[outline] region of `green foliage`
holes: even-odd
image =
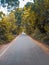
[[[16,22],[16,23],[19,27],[21,24],[22,13],[22,9],[21,8],[17,8],[14,13],[15,14]]]
[[[13,13],[12,13],[8,16],[4,16],[2,20],[0,22],[0,42],[3,41],[1,42],[6,42],[11,41],[14,37],[14,36],[17,32],[16,33],[16,28],[17,28],[15,24],[15,17]]]
[[[3,4],[8,3],[10,5],[18,5],[18,2],[20,1],[16,0],[1,0],[2,5]]]
[[[5,42],[10,41],[14,38],[14,35],[19,34],[23,31],[25,32],[36,39],[41,41],[45,43],[48,43],[49,45],[49,0],[34,0],[34,3],[29,2],[25,5],[23,9],[21,8],[16,8],[14,12],[12,12],[7,16],[3,16],[2,20],[0,20],[0,43],[3,41],[7,41]],[[7,0],[5,0],[9,3],[8,4],[13,6],[12,2],[13,3],[14,3],[18,1],[19,0],[9,0],[11,1]],[[0,13],[0,17],[2,17],[2,13]]]
[[[1,21],[0,19],[0,42],[1,44],[4,43],[10,42],[13,38],[14,40],[14,37],[22,32],[21,23],[21,18],[20,13],[21,15],[21,11],[20,8],[17,12],[17,9],[15,12],[11,12],[8,16],[3,16]],[[17,13],[18,11],[18,15]],[[19,20],[19,18],[20,18],[20,19]]]
[[[36,38],[36,39],[41,41],[47,43],[49,42],[48,39],[49,41],[49,7],[48,3],[49,5],[49,0],[34,0],[34,3],[27,3],[24,8],[23,11],[24,13],[22,18],[23,22],[22,20],[24,26],[22,27],[26,26],[25,27],[26,30],[25,30],[27,34],[31,35],[32,37]],[[45,40],[46,40],[46,41],[45,42]]]

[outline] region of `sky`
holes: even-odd
[[[20,1],[20,5],[19,5],[22,9],[24,6],[27,2],[33,2],[33,0],[18,0]]]
[[[6,14],[7,14],[7,7],[3,8],[4,7],[0,6],[0,11],[1,11]]]
[[[18,0],[20,1],[19,8],[23,8],[26,3],[29,2],[33,2],[33,0]],[[4,7],[0,6],[0,11],[1,11],[6,14],[8,14],[7,9],[7,7],[3,8]]]

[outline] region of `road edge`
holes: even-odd
[[[45,45],[38,41],[32,38],[28,35],[29,38],[34,42],[41,48],[42,48],[43,51],[45,51],[45,53],[49,54],[49,50],[46,45]]]

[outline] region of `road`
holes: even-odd
[[[45,51],[41,50],[43,49],[39,47],[36,43],[32,41],[30,37],[25,34],[22,34],[17,37],[16,38],[16,39],[11,42],[9,46],[0,56],[0,65],[49,65],[49,54],[46,54]]]

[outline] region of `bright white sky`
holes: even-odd
[[[29,2],[33,2],[33,0],[19,0],[20,2],[20,3],[19,7],[22,8],[23,8],[26,3]],[[6,14],[8,13],[7,10],[7,8],[2,8],[4,7],[0,6],[0,11],[1,11]]]
[[[0,11],[1,11],[6,14],[7,14],[7,8],[2,8],[4,7],[0,6]]]
[[[27,2],[33,2],[33,0],[18,0],[20,1],[20,5],[19,5],[22,9],[24,6]]]

